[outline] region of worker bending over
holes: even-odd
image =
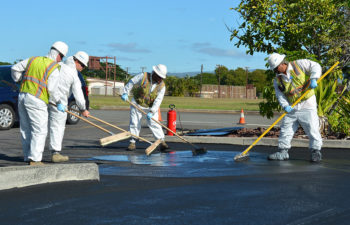
[[[322,146],[322,138],[319,129],[319,118],[317,112],[317,105],[315,93],[313,89],[317,87],[317,81],[320,77],[322,72],[321,66],[317,63],[307,59],[303,59],[290,62],[286,60],[286,56],[277,53],[273,53],[269,57],[268,61],[271,69],[276,74],[276,78],[274,80],[274,85],[276,96],[281,106],[287,113],[282,122],[278,145],[279,151],[268,156],[268,159],[273,160],[288,160],[289,156],[288,152],[291,147],[291,142],[294,134],[300,124],[309,138],[309,147],[311,154],[311,162],[321,162],[322,156],[320,151]],[[312,88],[303,99],[293,108],[291,106],[308,88]]]
[[[159,64],[155,66],[154,65],[152,73],[142,73],[134,77],[125,85],[122,96],[121,95],[122,100],[127,101],[130,92],[132,92],[133,96],[132,102],[134,103],[142,109],[147,113],[147,125],[151,130],[155,139],[158,140],[162,140],[160,146],[160,150],[164,151],[169,148],[164,139],[164,133],[160,125],[155,122],[151,118],[158,120],[158,111],[161,104],[163,100],[165,92],[165,84],[163,80],[166,78],[167,71],[167,67],[163,64]],[[142,114],[138,109],[131,105],[130,108],[130,120],[129,129],[132,134],[139,136],[141,128],[141,124]],[[135,139],[131,138],[128,150],[135,150],[136,148]]]
[[[23,60],[11,67],[11,73],[12,77],[15,82],[21,82],[20,91],[18,98],[18,108],[20,120],[20,128],[24,159],[25,162],[29,162],[29,165],[43,165],[42,158],[47,134],[48,122],[48,111],[47,106],[49,102],[49,97],[58,107],[62,106],[59,100],[59,94],[57,90],[59,79],[59,72],[60,66],[57,62],[61,61],[68,51],[68,47],[64,42],[58,41],[53,44],[47,56],[43,57],[33,57]]]
[[[79,78],[77,70],[80,72],[88,65],[89,57],[87,53],[82,51],[79,51],[73,56],[68,57],[66,61],[60,63],[61,67],[59,84],[58,89],[60,96],[59,103],[60,101],[60,108],[50,104],[49,107],[49,148],[52,152],[52,162],[64,162],[69,160],[68,156],[61,155],[60,153],[62,149],[62,144],[65,128],[67,118],[67,114],[65,111],[67,108],[68,103],[68,99],[71,95],[73,93],[76,103],[82,113],[83,116],[88,117],[90,112],[86,108],[86,104],[83,92],[82,91],[82,85]]]

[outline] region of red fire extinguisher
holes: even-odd
[[[175,106],[174,104],[170,104],[169,107],[170,109],[167,114],[167,127],[171,130],[176,133],[176,111],[174,110]],[[173,136],[173,133],[169,131],[168,130],[167,135],[172,136]]]

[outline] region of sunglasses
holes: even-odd
[[[82,68],[85,68],[85,65],[78,60],[77,60],[79,64],[80,64]]]

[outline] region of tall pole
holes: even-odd
[[[200,82],[200,97],[202,97],[202,78],[203,68],[203,64],[201,65],[201,69]]]
[[[143,70],[147,68],[145,67],[141,67],[142,73],[145,71]]]
[[[129,67],[126,67],[126,73],[125,81],[126,83],[127,79]]]
[[[248,98],[248,68],[250,67],[245,67],[246,69],[246,98]]]
[[[116,75],[116,58],[114,55],[114,63],[113,67],[114,71],[114,77],[113,92],[113,96],[115,96],[115,89]]]
[[[108,59],[106,55],[106,81],[105,92],[105,96],[107,96],[107,92],[108,78]]]

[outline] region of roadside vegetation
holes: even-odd
[[[256,1],[250,0],[241,0],[240,5],[232,9],[239,13],[242,19],[242,23],[234,25],[233,28],[228,28],[231,32],[231,39],[237,47],[243,46],[247,48],[247,54],[253,55],[258,52],[269,54],[275,52],[286,54],[289,61],[306,58],[319,62],[325,72],[329,68],[338,61],[341,63],[324,79],[316,90],[316,95],[318,102],[318,112],[323,129],[323,134],[333,131],[350,135],[349,125],[350,123],[350,113],[349,108],[350,96],[349,92],[350,88],[349,70],[350,62],[350,0],[303,0],[295,1],[283,0],[279,1],[267,0]],[[282,111],[275,96],[272,79],[276,76],[270,71],[266,71],[267,80],[267,84],[263,91],[263,98],[265,99],[260,105],[260,114],[271,119],[275,111]]]
[[[240,110],[242,109],[252,111],[259,111],[259,103],[263,100],[259,99],[231,99],[225,98],[217,99],[212,99],[192,97],[183,97],[165,96],[165,97],[161,105],[161,109],[168,109],[170,104],[174,104],[177,110],[185,109],[204,110]],[[119,98],[121,97],[105,96],[90,96],[90,107],[94,109],[99,109],[105,107],[127,107],[130,105]]]

